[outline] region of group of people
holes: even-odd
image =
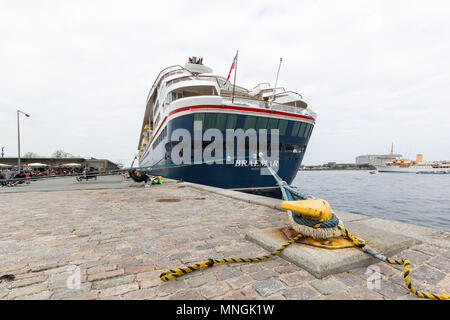
[[[31,168],[27,166],[22,170],[18,171],[17,168],[0,170],[0,185],[3,187],[11,187],[19,185],[28,184],[35,179],[46,177],[59,176],[81,176],[86,175],[87,172],[92,173],[102,173],[105,169],[101,168],[100,170],[79,166],[81,167],[51,167]]]
[[[29,184],[32,177],[36,177],[35,173],[27,172],[21,171],[17,173],[16,171],[8,170],[3,170],[5,171],[0,171],[0,185],[3,187],[11,187],[15,186],[19,184]]]
[[[97,170],[92,168],[83,167],[75,168],[51,168],[50,167],[32,170],[22,170],[18,172],[14,169],[8,169],[1,171],[0,169],[0,185],[3,187],[11,187],[24,184],[30,184],[30,181],[36,180],[43,177],[67,175],[73,175],[78,177],[76,178],[88,177],[103,173],[104,169]],[[161,176],[152,178],[143,171],[140,171],[133,169],[127,172],[124,172],[124,179],[130,178],[136,182],[144,182],[146,188],[151,186],[151,185],[164,183]]]

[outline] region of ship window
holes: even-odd
[[[202,129],[205,130],[212,128],[216,128],[219,130],[223,131],[226,129],[235,129],[236,127],[238,118],[236,114],[214,113],[194,113],[194,121],[202,121]],[[258,130],[263,129],[267,129],[269,135],[271,129],[278,129],[280,135],[285,135],[289,121],[285,120],[281,120],[273,118],[263,117],[249,116],[245,116],[244,124],[243,128],[245,131],[249,129],[254,129]],[[297,122],[297,127],[301,124]],[[297,130],[298,133],[298,127]]]
[[[279,120],[278,127],[279,131],[279,135],[284,135],[286,134],[286,130],[288,125],[288,121],[286,120]]]
[[[287,143],[285,152],[297,153],[301,153],[304,149],[305,148],[297,144],[288,144]]]
[[[216,113],[206,113],[205,116],[204,123],[204,127],[203,129],[205,130],[216,127],[215,126],[216,120]]]
[[[155,149],[167,135],[167,125],[161,132],[160,134],[155,141],[152,146],[152,149]]]
[[[268,122],[268,126],[267,127],[269,134],[271,129],[278,129],[278,122],[279,120],[275,118],[270,118]]]
[[[310,124],[308,124],[308,127],[306,131],[305,132],[304,137],[307,138],[308,138],[310,134],[312,129],[312,125]]]
[[[212,128],[216,128],[222,131],[226,129],[235,129],[237,121],[237,115],[232,114],[218,113],[195,113],[194,116],[194,121],[202,121],[202,129],[205,130]]]
[[[305,137],[309,139],[309,137],[311,137],[312,130],[314,127],[311,123],[309,126],[309,131],[307,135]]]
[[[244,129],[245,131],[249,129],[255,129],[256,122],[257,118],[254,116],[246,116],[246,117],[244,125]]]
[[[307,138],[310,131],[311,126],[310,124],[306,124],[306,127],[302,135],[302,137]]]
[[[176,89],[168,94],[166,98],[166,103],[168,104],[176,100],[183,98],[197,96],[208,96],[212,95],[216,96],[218,95],[217,91],[214,86],[191,86],[187,87],[184,87]]]
[[[227,114],[222,113],[218,113],[220,114],[217,114],[216,124],[216,128],[222,131],[226,129],[227,119]]]
[[[183,98],[183,92],[179,92],[171,91],[167,96],[165,100],[165,104],[169,104],[174,101],[179,99]]]
[[[301,122],[300,128],[297,135],[299,137],[304,137],[306,132],[307,132],[308,126],[308,124],[303,122]]]
[[[256,128],[256,130],[265,129],[267,129],[267,125],[269,118],[263,117],[259,117],[257,121]]]
[[[226,129],[235,129],[237,121],[237,115],[233,114],[228,114],[227,120]]]
[[[267,150],[267,156],[272,156],[271,151],[272,153],[272,143],[271,141],[267,141],[267,147],[266,152]],[[279,148],[278,152],[281,153],[283,148],[283,143],[279,142],[278,144]],[[258,145],[259,147],[259,144]]]
[[[203,113],[195,113],[194,116],[194,121],[200,121],[202,122],[202,126],[203,126],[205,114]]]
[[[298,134],[301,123],[299,122],[294,122],[292,132],[291,131],[291,136],[297,136]]]

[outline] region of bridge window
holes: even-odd
[[[222,131],[229,129],[235,129],[237,122],[237,115],[233,114],[219,113],[194,113],[194,121],[202,121],[202,129],[205,130],[212,128],[216,128]]]
[[[310,138],[313,128],[313,125],[310,125],[310,129],[307,135],[307,138]]]
[[[155,149],[167,135],[167,125],[161,132],[160,134],[155,141],[152,146],[152,149]]]
[[[305,146],[302,146],[298,144],[287,144],[286,147],[285,152],[298,153],[304,152],[305,150]]]
[[[245,131],[249,129],[255,129],[256,125],[257,117],[253,116],[246,116],[244,124],[244,128],[243,128]]]
[[[269,118],[263,117],[258,117],[257,123],[256,126],[256,130],[267,129],[267,126]]]
[[[302,122],[297,136],[300,137],[305,137],[305,134],[308,128],[309,124]]]
[[[233,114],[228,114],[227,117],[227,122],[226,129],[235,129],[237,121],[237,115]]]
[[[216,118],[217,114],[215,113],[206,113],[205,116],[203,124],[203,130],[206,130],[211,128],[215,128],[216,126]]]
[[[288,125],[288,121],[286,120],[279,120],[278,127],[279,131],[279,135],[284,135],[286,134],[286,130]]]
[[[291,134],[291,136],[297,136],[299,131],[300,125],[302,123],[298,122],[294,122]]]
[[[312,125],[308,123],[297,121],[299,122],[294,122],[293,127],[291,132],[291,136],[298,137],[307,138],[311,132],[312,128]]]
[[[217,113],[216,124],[216,128],[222,131],[226,129],[227,119],[227,114],[223,113],[219,113],[218,115]]]
[[[274,118],[270,118],[267,125],[267,129],[269,133],[270,133],[271,128],[272,129],[278,129],[278,125],[279,119]]]

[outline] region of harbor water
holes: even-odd
[[[378,218],[387,219],[429,227],[446,231],[450,231],[450,175],[444,174],[377,173],[372,175],[367,171],[348,170],[344,171],[334,170],[324,171],[299,171],[291,185],[298,187],[305,194],[326,199],[334,209],[358,213]]]

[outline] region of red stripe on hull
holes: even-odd
[[[145,156],[150,146],[160,130],[166,121],[168,117],[174,114],[185,111],[199,109],[219,109],[243,111],[249,112],[262,113],[272,115],[278,115],[304,119],[315,121],[315,119],[311,117],[300,115],[293,114],[279,111],[271,110],[258,109],[246,107],[231,106],[209,105],[198,105],[196,106],[192,106],[184,107],[171,111],[164,119],[151,140],[148,145],[142,156],[143,157]]]
[[[272,110],[258,109],[247,107],[230,106],[208,105],[200,105],[196,106],[183,107],[175,110],[169,113],[169,116],[179,112],[196,109],[224,109],[242,111],[261,113],[272,115],[279,115],[305,119],[315,121],[315,119],[311,117],[284,112]]]

